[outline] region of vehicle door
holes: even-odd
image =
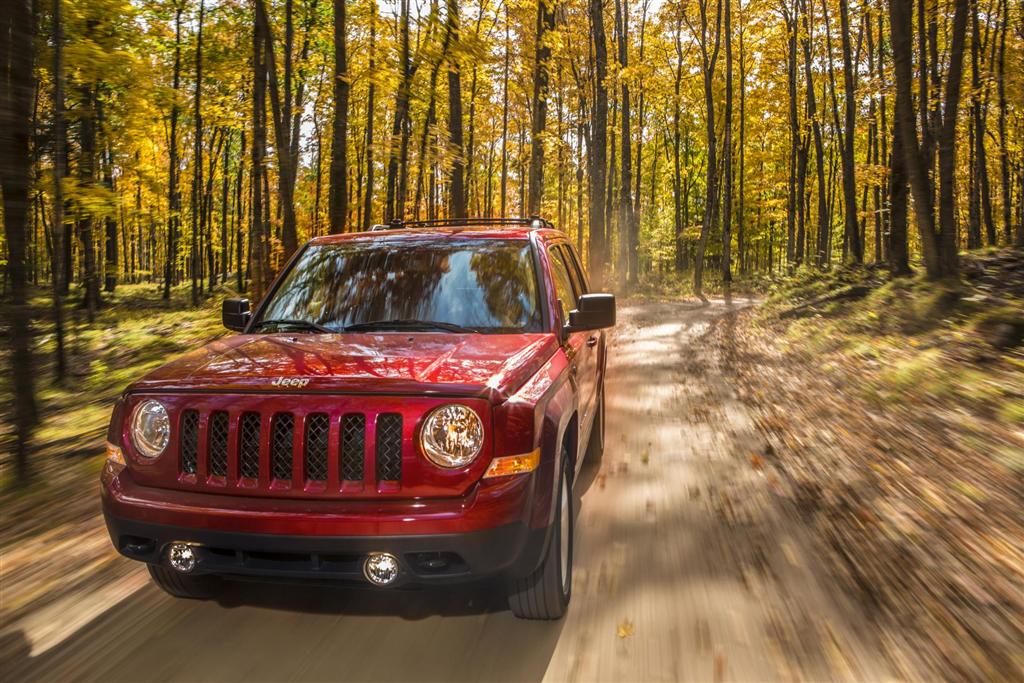
[[[571,368],[579,399],[579,423],[581,436],[587,434],[596,409],[598,331],[583,331],[570,333],[567,340],[567,355],[571,353]],[[564,245],[558,244],[549,248],[549,256],[563,323],[568,321],[570,311],[576,308],[579,296],[584,293],[582,281],[567,257]]]

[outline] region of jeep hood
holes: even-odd
[[[500,402],[512,394],[536,372],[559,346],[551,333],[500,335],[438,333],[388,333],[362,334],[300,334],[288,333],[232,336],[214,342],[186,354],[154,370],[130,387],[128,391],[191,391],[301,393],[387,393],[476,395]]]

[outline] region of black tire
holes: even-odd
[[[605,443],[605,403],[604,388],[602,385],[598,398],[598,404],[588,441],[585,457],[585,462],[592,464],[600,463],[603,454]]]
[[[148,568],[152,579],[161,589],[170,595],[178,598],[208,600],[216,597],[219,593],[222,586],[222,579],[215,575],[195,575],[183,574],[165,566],[149,564]]]
[[[571,596],[572,582],[573,536],[574,518],[569,455],[567,449],[563,445],[562,454],[562,466],[559,480],[555,519],[553,524],[552,537],[540,566],[530,576],[512,580],[508,597],[510,609],[517,618],[541,620],[555,620],[564,617]],[[563,543],[567,544],[568,556],[566,576],[564,582],[561,556]],[[567,538],[563,538],[562,514],[568,514]],[[564,496],[568,496],[568,505],[562,506]]]

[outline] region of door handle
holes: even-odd
[[[598,337],[596,335],[589,338],[588,337],[587,343],[586,341],[587,346],[592,347],[597,345],[598,341]]]

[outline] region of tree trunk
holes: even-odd
[[[621,86],[621,131],[620,135],[621,151],[621,179],[619,189],[618,220],[618,259],[616,270],[619,289],[624,292],[628,281],[628,266],[629,234],[632,223],[632,201],[631,190],[632,180],[631,149],[632,145],[631,126],[631,105],[628,81],[620,76]],[[621,0],[616,0],[615,7],[617,21],[618,63],[623,70],[628,69],[628,8],[623,8]]]
[[[38,418],[34,380],[31,321],[27,298],[26,243],[28,228],[29,192],[32,174],[30,143],[32,132],[31,113],[35,90],[35,17],[31,0],[13,0],[0,17],[0,33],[4,38],[0,43],[0,189],[3,195],[3,214],[7,251],[7,271],[10,284],[9,302],[5,316],[9,320],[10,367],[16,440],[14,458],[18,481],[24,484],[30,478],[29,443]]]
[[[508,152],[509,90],[510,50],[511,50],[509,30],[509,17],[508,4],[505,3],[505,35],[502,96],[501,171],[500,198],[500,217],[507,217]]]
[[[409,137],[410,133],[409,105],[413,67],[410,61],[409,32],[410,13],[409,8],[409,0],[400,0],[400,68],[401,78],[396,93],[396,100],[389,153],[385,217],[387,221],[402,219],[404,215]]]
[[[334,69],[333,73],[334,113],[332,130],[331,161],[329,176],[329,213],[330,231],[333,235],[346,231],[345,221],[348,208],[347,139],[349,83],[346,47],[347,34],[346,19],[346,0],[334,0],[333,36],[334,40]]]
[[[804,71],[806,84],[807,116],[811,123],[815,152],[817,187],[817,209],[818,219],[817,223],[818,235],[815,257],[815,265],[820,268],[826,265],[828,258],[828,246],[831,239],[826,186],[824,153],[821,129],[817,114],[817,106],[812,73],[811,43],[813,39],[812,28],[805,0],[801,0],[801,10],[803,18],[804,30],[801,40],[804,54]]]
[[[863,263],[863,244],[858,227],[856,201],[855,161],[854,155],[856,87],[854,77],[849,16],[848,0],[839,0],[844,83],[844,130],[842,151],[844,215],[845,239],[849,246],[850,255],[854,263],[859,264]]]
[[[251,226],[249,244],[250,260],[251,298],[255,300],[261,299],[268,284],[268,256],[265,252],[267,246],[264,231],[264,195],[263,190],[266,173],[264,154],[266,149],[266,63],[264,54],[265,46],[262,23],[257,21],[254,29],[253,62],[254,71],[253,106],[252,175]]]
[[[709,21],[707,13],[709,0],[698,0],[700,15],[700,35],[698,40],[702,56],[702,67],[705,108],[706,140],[706,195],[699,242],[694,267],[694,294],[703,299],[703,273],[705,253],[710,235],[717,230],[718,216],[717,161],[717,146],[714,99],[714,73],[720,47],[722,11],[722,0],[717,0],[716,9],[714,43],[709,53],[708,46],[708,31]]]
[[[796,55],[797,33],[797,19],[798,5],[794,2],[792,15],[785,5],[783,9],[787,32],[787,80],[789,99],[790,144],[787,219],[786,261],[790,271],[799,264],[799,253],[796,248],[795,220],[798,210],[797,203],[799,199],[802,208],[802,190],[798,192],[797,185],[797,169],[801,143],[798,114],[796,77],[797,73]]]
[[[199,241],[201,213],[200,200],[202,189],[202,146],[203,128],[201,106],[202,74],[203,23],[205,8],[204,0],[200,0],[197,35],[196,54],[194,108],[194,118],[193,177],[191,197],[191,216],[192,220],[191,231],[192,238],[190,263],[191,277],[191,300],[193,308],[199,305],[199,268],[200,264]]]
[[[726,63],[725,75],[726,79],[725,92],[723,145],[723,185],[722,208],[723,213],[722,228],[722,279],[727,291],[732,279],[731,265],[733,189],[733,78],[732,34],[731,11],[732,0],[722,0],[724,4],[725,59]]]
[[[911,192],[914,199],[916,219],[928,278],[932,280],[955,276],[958,268],[956,247],[952,165],[955,160],[955,133],[967,16],[967,0],[956,0],[944,115],[945,119],[940,132],[940,222],[936,230],[932,190],[928,126],[930,117],[921,114],[923,143],[919,144],[912,102],[912,86],[913,74],[911,36],[912,0],[891,0],[889,6],[896,93],[895,122],[899,127]]]
[[[55,380],[62,384],[67,370],[67,364],[64,340],[63,297],[66,282],[64,269],[66,261],[63,245],[67,242],[64,215],[63,182],[65,174],[65,127],[64,116],[63,27],[62,8],[63,0],[53,0],[52,17],[54,50],[53,73],[54,90],[53,95],[53,236],[52,261],[51,265],[53,284],[53,311],[55,334],[55,356],[54,360]],[[23,40],[33,40],[28,35]]]
[[[605,236],[605,197],[607,158],[607,131],[608,97],[606,81],[607,75],[607,49],[602,0],[589,0],[590,29],[594,46],[594,103],[592,115],[589,153],[589,263],[591,280],[595,289],[600,289],[604,286],[606,245]]]
[[[172,284],[176,284],[179,215],[180,211],[180,196],[178,192],[178,161],[177,127],[179,115],[178,92],[180,88],[181,54],[181,31],[183,4],[175,4],[175,51],[172,82],[173,92],[169,127],[168,204],[167,248],[163,296],[164,300],[170,300],[170,291]]]
[[[549,63],[551,56],[551,48],[547,40],[547,34],[554,30],[556,13],[555,0],[545,0],[538,3],[536,19],[536,45],[534,69],[534,79],[529,178],[528,212],[531,216],[540,214],[543,191],[544,137],[546,122],[549,75]]]
[[[452,218],[465,218],[467,214],[467,200],[465,182],[465,169],[463,139],[463,125],[460,68],[458,53],[459,39],[459,13],[458,0],[447,0],[448,84],[448,137],[449,151],[453,158],[450,179],[450,209]]]
[[[892,133],[893,139],[892,153],[890,162],[889,193],[890,214],[889,225],[888,252],[890,273],[892,277],[901,277],[910,275],[908,240],[907,233],[908,208],[907,199],[907,177],[904,148],[902,139],[903,131],[902,126],[896,125]],[[897,110],[901,104],[897,99]],[[913,119],[912,110],[908,115]]]
[[[79,115],[80,125],[79,129],[80,155],[78,171],[78,179],[80,187],[89,188],[95,184],[97,133],[96,109],[98,98],[96,85],[81,85],[82,106]],[[97,259],[93,229],[94,217],[90,208],[79,205],[78,210],[78,235],[82,246],[84,277],[84,294],[83,303],[86,309],[88,322],[92,323],[100,303],[100,291]]]
[[[1001,200],[1004,237],[1007,244],[1013,242],[1012,225],[1012,189],[1010,171],[1007,129],[1007,103],[1005,81],[1006,36],[1009,30],[1009,4],[1007,0],[1000,0],[1001,29],[998,50],[996,79],[998,91],[998,129],[1000,149]]]
[[[376,4],[371,2],[370,11],[369,82],[367,100],[366,131],[365,141],[367,170],[366,174],[363,215],[363,228],[369,230],[373,223],[372,215],[374,180],[374,158],[373,154],[374,146],[374,134],[376,75]]]

